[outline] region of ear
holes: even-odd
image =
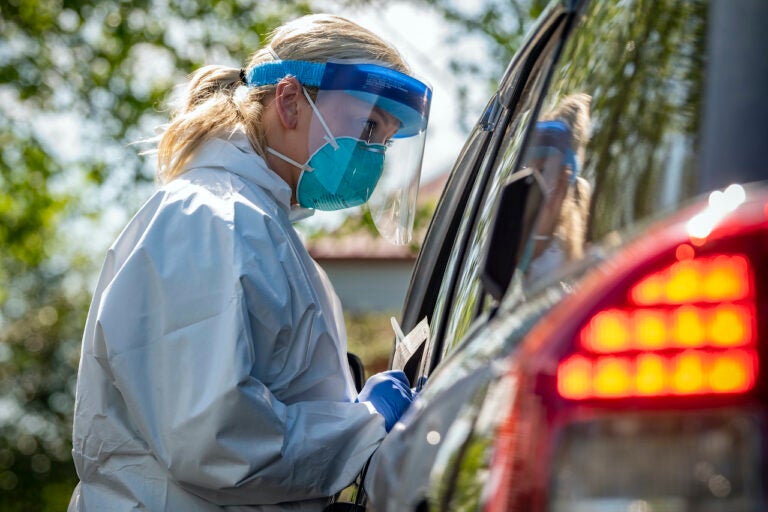
[[[303,98],[302,87],[295,77],[284,77],[277,85],[275,96],[275,101],[276,111],[283,126],[287,129],[295,129],[298,123],[299,105]]]

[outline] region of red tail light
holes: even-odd
[[[724,255],[693,259],[693,248],[684,243],[675,252],[678,258],[685,258],[662,270],[652,273],[633,286],[629,293],[632,300],[636,305],[645,306],[664,304],[676,305],[700,302],[715,303],[726,301],[736,301],[751,298],[753,293],[752,272],[747,258],[742,255]]]
[[[485,491],[484,511],[659,510],[766,510],[768,479],[768,379],[766,375],[765,325],[768,320],[768,272],[762,262],[768,260],[768,191],[747,203],[742,189],[738,201],[723,209],[711,199],[709,208],[688,210],[646,232],[640,240],[621,249],[536,324],[510,359],[511,409],[498,432],[488,487]]]
[[[758,369],[753,271],[747,258],[740,254],[718,254],[678,261],[641,279],[629,288],[626,306],[606,308],[595,314],[579,332],[576,352],[559,364],[557,374],[557,390],[562,397],[572,400],[731,393],[747,392],[755,385]],[[677,249],[676,254],[690,255],[690,251]]]

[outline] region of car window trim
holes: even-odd
[[[557,38],[553,50],[555,61],[563,46],[566,32],[564,28],[568,21],[573,10],[560,7],[551,11],[550,15],[541,22],[536,33],[525,47],[522,54],[511,63],[497,94],[498,98],[507,98],[503,100],[515,108],[523,93],[532,73],[548,45],[553,42],[553,38]],[[482,190],[472,204],[468,204],[464,216],[469,218],[474,227],[480,207],[485,199],[488,186],[489,175],[498,157],[498,153],[508,124],[513,121],[513,114],[517,113],[505,107],[504,121],[498,125],[494,133],[489,152],[483,160],[482,168],[474,185]],[[421,374],[428,375],[437,365],[442,355],[442,348],[444,344],[446,319],[430,319],[432,330],[430,342],[426,348],[427,352],[423,357]],[[455,292],[458,276],[456,269],[446,269],[450,272],[447,299],[450,303],[444,310],[446,315],[450,314]],[[457,239],[452,247],[459,245],[462,254],[466,254],[466,247],[469,242],[469,234],[472,230],[459,234],[462,239]],[[456,265],[457,269],[464,266],[465,261],[463,256]],[[534,105],[534,115],[540,106],[541,96]],[[545,90],[549,82],[550,67],[543,87]]]

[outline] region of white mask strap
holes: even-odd
[[[302,87],[303,92],[306,98],[317,117],[325,131],[327,135],[323,139],[332,146],[334,150],[338,149],[339,147],[338,143],[337,143],[333,134],[326,123],[323,117],[308,93],[306,88]]]
[[[275,51],[271,46],[272,45],[268,45],[266,48],[267,52],[268,51],[275,61],[279,61],[281,60],[280,58]]]
[[[333,147],[334,150],[340,148],[333,134],[328,126],[319,110],[311,98],[306,88],[302,87],[303,93],[321,124],[327,135],[323,138]],[[300,169],[303,171],[313,171],[313,168],[306,164],[301,164],[296,161],[269,147],[266,147],[267,152]],[[269,45],[267,48],[277,60],[279,59]]]
[[[294,166],[304,171],[313,171],[313,168],[305,164],[301,164],[296,161],[267,146],[266,151],[273,155]]]

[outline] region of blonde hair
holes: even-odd
[[[158,149],[158,179],[165,184],[183,173],[188,162],[205,141],[218,137],[227,137],[239,127],[243,128],[254,150],[262,157],[266,156],[266,142],[262,119],[265,101],[276,89],[276,85],[249,87],[243,95],[238,89],[243,85],[239,68],[212,65],[201,68],[191,76],[188,90],[179,107],[172,115],[171,120],[159,138]],[[316,14],[302,17],[279,27],[270,34],[266,45],[253,55],[246,67],[251,68],[261,63],[275,60],[273,53],[283,60],[300,60],[316,62],[325,62],[332,59],[362,59],[376,61],[401,72],[409,73],[408,67],[396,49],[368,30],[342,17],[331,15]]]

